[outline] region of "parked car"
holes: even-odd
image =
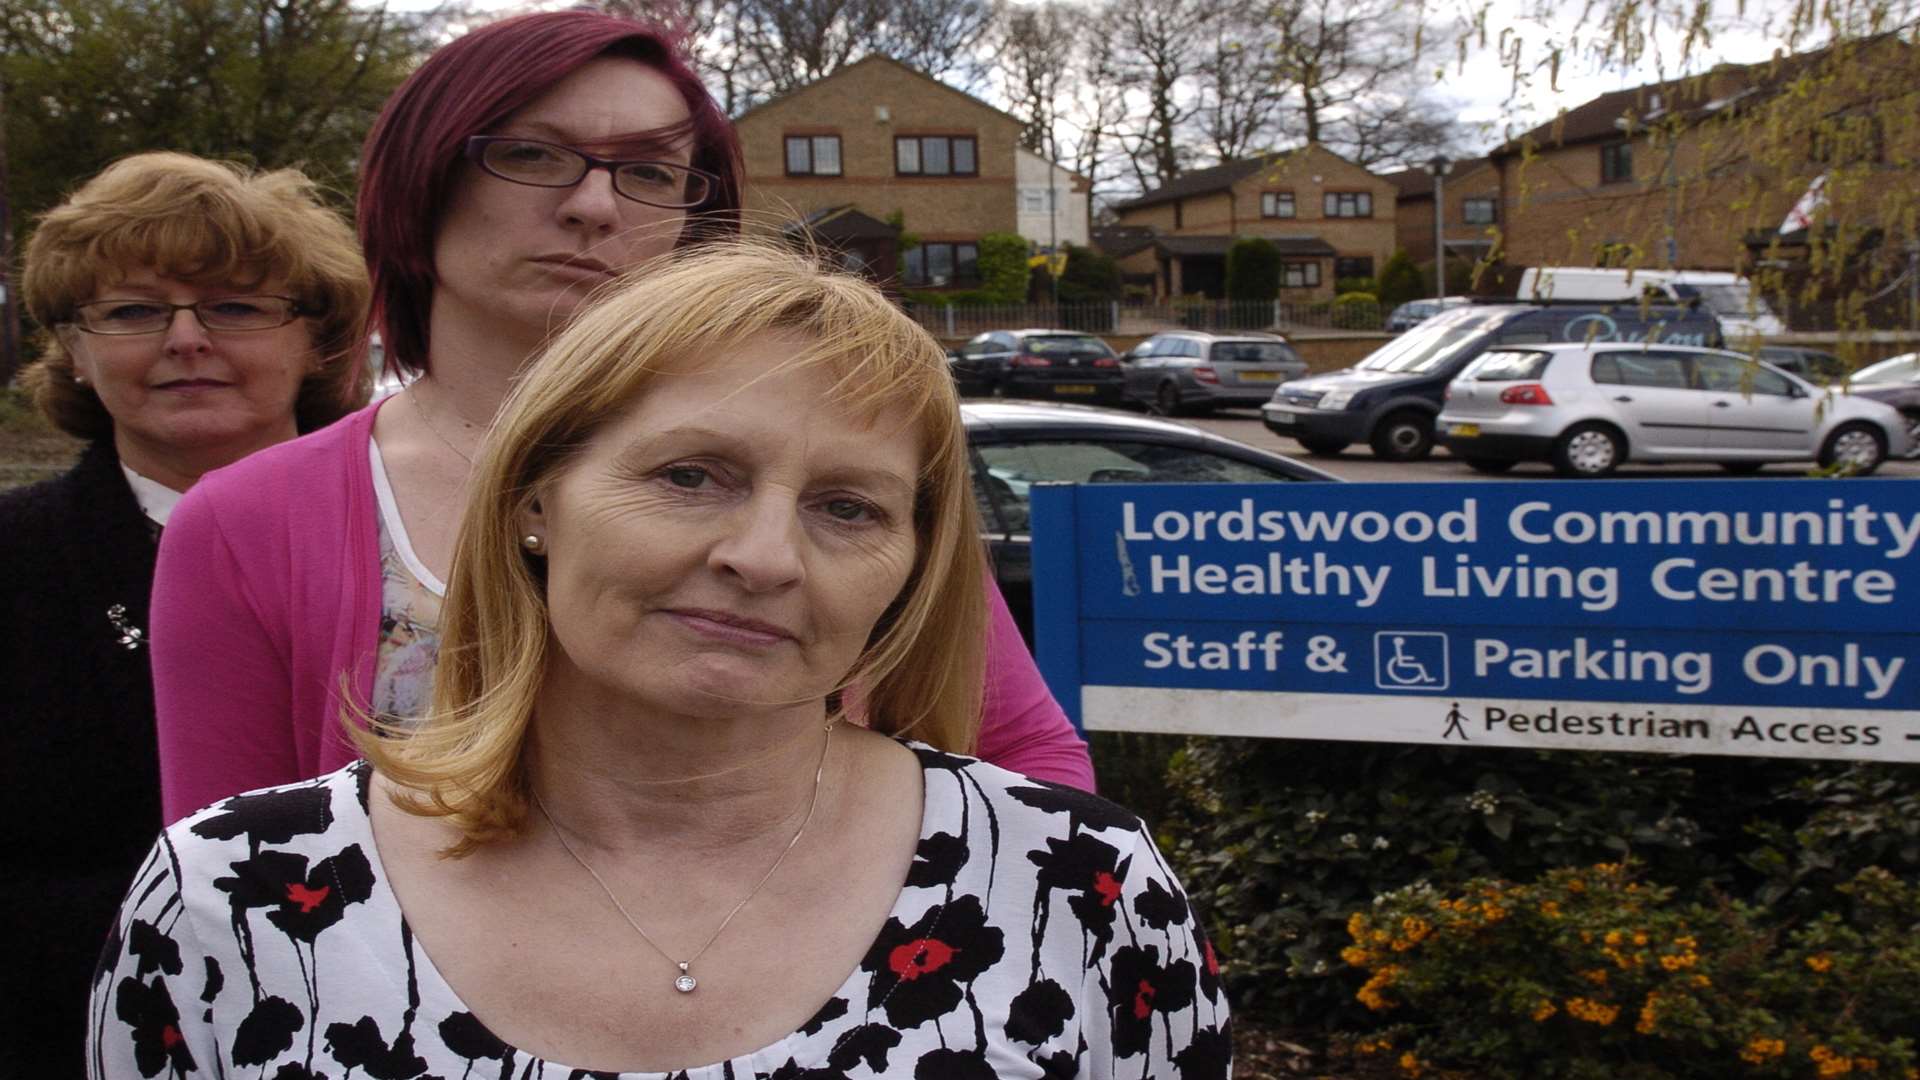
[[[1798,346],[1768,345],[1757,349],[1756,358],[1783,371],[1819,385],[1825,385],[1839,381],[1847,375],[1847,364],[1838,357],[1825,351]]]
[[[1029,493],[1032,484],[1047,481],[1110,483],[1333,481],[1337,478],[1310,465],[1179,423],[1114,411],[1058,403],[964,402],[961,410],[972,452],[974,489],[997,581],[1029,645],[1033,644]]]
[[[1449,296],[1440,298],[1427,298],[1405,302],[1395,307],[1386,320],[1385,329],[1390,332],[1397,333],[1403,332],[1444,311],[1471,303],[1473,298],[1465,296]]]
[[[1067,399],[1112,404],[1120,402],[1123,393],[1121,365],[1115,352],[1102,339],[1079,331],[1028,329],[984,332],[950,354],[952,372],[962,394]]]
[[[1308,367],[1282,336],[1268,333],[1217,333],[1182,331],[1155,334],[1122,356],[1126,398],[1168,416],[1207,411],[1220,406],[1258,407],[1271,397],[1275,385],[1305,375]]]
[[[1848,381],[1850,392],[1854,395],[1886,404],[1898,410],[1904,418],[1908,433],[1915,446],[1907,456],[1920,456],[1920,353],[1909,353],[1887,359],[1854,373]]]
[[[1355,442],[1368,442],[1377,457],[1406,462],[1427,457],[1434,444],[1433,425],[1447,384],[1478,355],[1497,346],[1570,342],[1652,341],[1711,347],[1722,342],[1714,316],[1693,307],[1644,307],[1637,303],[1610,305],[1475,304],[1444,312],[1375,351],[1354,368],[1285,383],[1262,409],[1263,422],[1271,431],[1294,438],[1311,453],[1332,456]]]
[[[1518,295],[1525,299],[1585,302],[1619,302],[1651,297],[1655,303],[1697,303],[1717,317],[1726,336],[1742,341],[1785,333],[1786,326],[1744,275],[1722,271],[1652,268],[1535,267],[1523,270],[1518,281]]]
[[[1625,462],[1711,461],[1740,474],[1756,471],[1766,463],[1817,460],[1822,466],[1850,465],[1857,476],[1873,472],[1890,454],[1905,455],[1911,445],[1904,420],[1894,408],[1836,389],[1823,388],[1735,352],[1663,345],[1560,345],[1494,349],[1479,358],[1452,383],[1439,422],[1440,440],[1478,472],[1503,472],[1519,461],[1547,460],[1562,476],[1603,477]]]

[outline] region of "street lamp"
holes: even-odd
[[[1443,224],[1444,220],[1444,178],[1451,169],[1452,162],[1443,155],[1436,155],[1425,166],[1434,179],[1435,300],[1443,299],[1446,291]]]

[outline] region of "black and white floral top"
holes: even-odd
[[[771,1045],[729,1060],[670,1074],[617,1074],[709,1080],[1068,1077],[1226,1078],[1230,1067],[1229,1021],[1215,960],[1175,879],[1138,820],[1100,798],[910,743],[924,766],[925,808],[916,858],[884,928],[856,969],[804,1027]],[[363,762],[309,782],[233,797],[179,822],[160,837],[132,886],[94,981],[87,1066],[95,1080],[164,1076],[256,1077],[268,1080],[611,1076],[544,1060],[502,1042],[466,1008],[417,946],[382,873],[367,813],[368,768]]]

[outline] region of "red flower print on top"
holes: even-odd
[[[1095,876],[1093,888],[1099,897],[1099,902],[1102,907],[1111,907],[1119,898],[1122,892],[1122,885],[1110,872],[1102,871]]]
[[[301,883],[290,883],[287,887],[287,897],[289,901],[299,906],[301,915],[309,914],[324,901],[331,891],[331,887],[323,885],[313,890]]]
[[[947,965],[954,957],[955,949],[938,939],[922,938],[894,947],[889,956],[889,968],[902,979],[910,981],[916,980],[922,975],[937,971]]]
[[[1155,990],[1151,982],[1146,979],[1140,979],[1133,1000],[1133,1013],[1136,1019],[1145,1020],[1151,1015],[1153,999],[1155,995]]]

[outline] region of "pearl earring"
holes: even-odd
[[[521,543],[524,549],[535,556],[544,554],[544,539],[537,534],[528,534],[522,538]]]

